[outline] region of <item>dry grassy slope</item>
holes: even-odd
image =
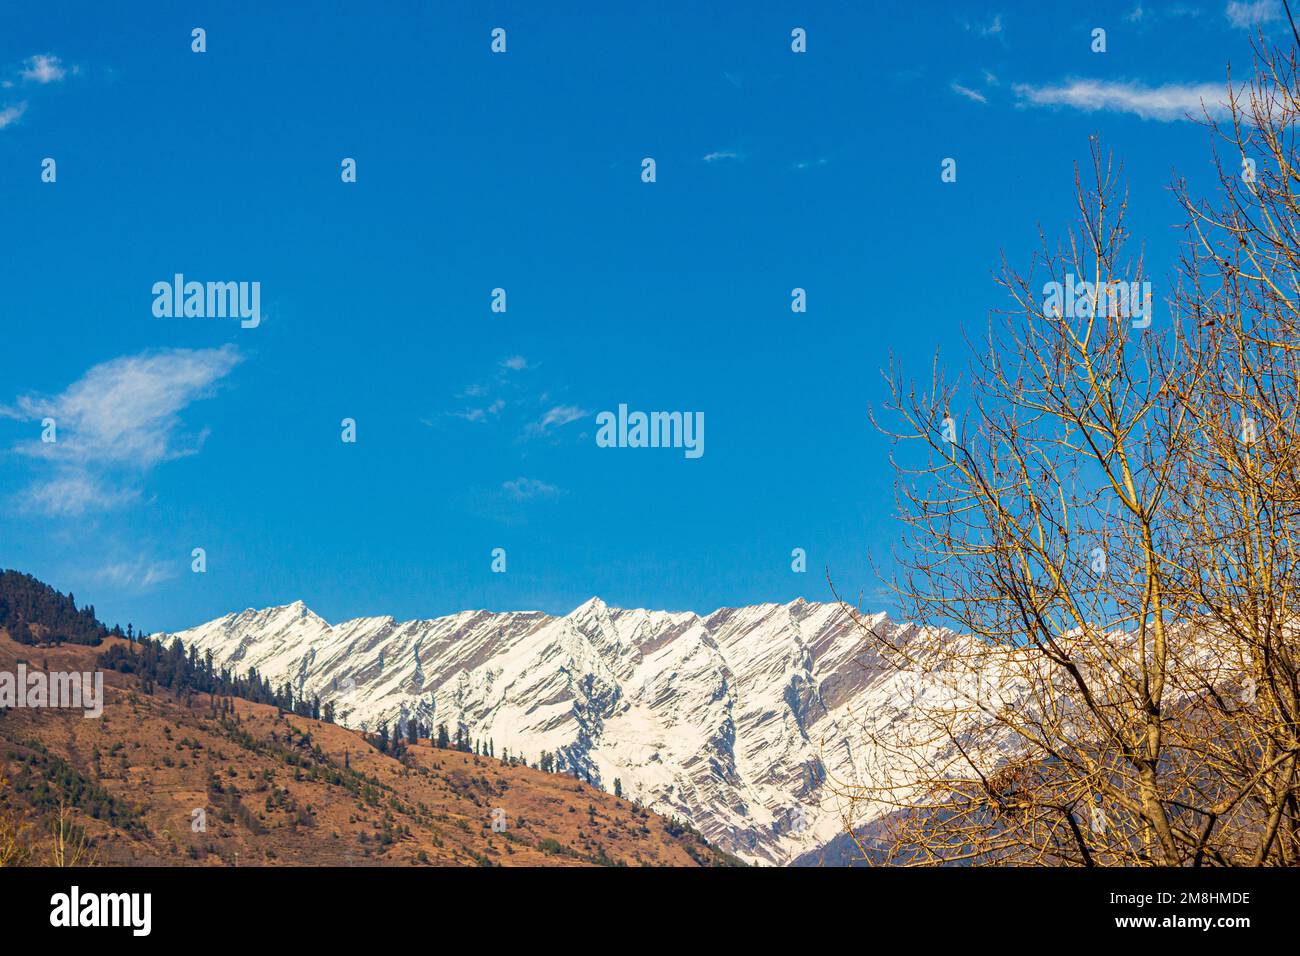
[[[133,676],[104,671],[106,705],[101,719],[85,719],[79,712],[13,710],[0,717],[0,756],[12,784],[8,798],[28,816],[37,843],[49,828],[32,787],[38,776],[11,756],[37,753],[33,739],[110,795],[122,811],[139,810],[138,826],[112,825],[79,811],[76,818],[98,842],[99,863],[194,865],[589,865],[614,862],[630,865],[695,865],[734,862],[663,818],[570,778],[420,744],[411,748],[409,766],[380,753],[353,731],[233,698],[237,721],[216,717],[206,694],[183,702],[164,691],[142,694]],[[20,658],[44,670],[92,670],[100,649],[71,645],[46,649],[15,644],[0,630],[0,669],[12,670]],[[492,810],[505,810],[506,832],[492,832]],[[193,809],[206,811],[206,832],[192,831]]]

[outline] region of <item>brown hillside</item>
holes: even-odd
[[[0,799],[23,826],[31,863],[47,864],[60,797],[90,839],[100,865],[724,865],[735,862],[682,826],[575,779],[420,743],[410,748],[404,762],[381,753],[356,732],[236,698],[176,697],[163,690],[143,694],[135,677],[105,670],[105,710],[98,720],[71,711],[15,709],[0,715],[0,778],[9,778]],[[41,670],[94,670],[97,655],[112,644],[41,648],[17,644],[0,630],[0,671],[13,671],[20,659]],[[492,832],[493,810],[504,810],[506,831]],[[205,812],[206,832],[192,830],[196,808]]]

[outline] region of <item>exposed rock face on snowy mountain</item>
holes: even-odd
[[[535,762],[545,750],[555,755],[559,769],[577,769],[608,790],[619,777],[626,797],[639,798],[654,811],[686,818],[713,843],[752,862],[783,864],[818,850],[844,831],[845,800],[835,791],[869,771],[863,726],[880,734],[915,699],[918,680],[881,665],[843,609],[833,604],[770,604],[698,614],[615,609],[594,598],[562,618],[535,612],[465,612],[434,620],[399,622],[390,617],[358,619],[331,626],[300,603],[231,615],[174,635],[241,673],[252,667],[278,685],[289,680],[297,694],[334,702],[340,723],[375,730],[385,720],[391,728],[415,716],[424,725],[464,726],[470,737]],[[869,622],[893,630],[899,640],[949,641],[954,637],[891,624],[880,614]]]

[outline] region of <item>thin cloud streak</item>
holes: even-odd
[[[566,405],[553,407],[547,411],[539,421],[533,423],[528,426],[528,434],[543,435],[548,434],[553,430],[583,418],[590,416],[594,413],[575,406]]]
[[[962,85],[954,81],[950,87],[952,91],[970,100],[983,104],[987,104],[987,97],[975,90]]]
[[[1212,118],[1227,115],[1227,91],[1223,85],[1215,83],[1187,84],[1167,84],[1151,88],[1140,83],[1073,79],[1054,86],[1015,85],[1014,90],[1022,106],[1066,106],[1086,112],[1105,111],[1127,113],[1162,122],[1203,118],[1206,111]]]

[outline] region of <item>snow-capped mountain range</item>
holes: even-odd
[[[356,728],[398,727],[414,715],[424,725],[463,726],[472,737],[535,763],[544,750],[555,755],[559,769],[576,769],[607,790],[620,778],[625,797],[641,799],[651,810],[687,819],[712,842],[752,863],[785,864],[807,857],[843,833],[848,806],[841,789],[868,770],[864,725],[879,734],[916,698],[917,676],[882,666],[843,607],[803,601],[719,610],[709,615],[611,608],[595,597],[563,617],[537,612],[468,611],[437,619],[399,622],[391,617],[359,618],[332,626],[301,603],[229,615],[173,635],[240,673],[252,666],[277,685],[289,680],[298,695],[334,702],[339,723]],[[880,614],[865,621],[893,631],[896,640],[941,642],[960,638],[892,623]],[[863,807],[854,807],[854,824],[863,823]]]

